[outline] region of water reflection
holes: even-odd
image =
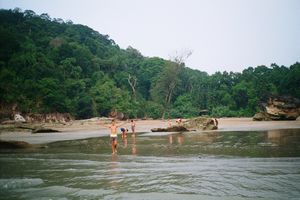
[[[184,143],[184,137],[183,133],[179,133],[177,134],[172,134],[168,135],[168,143],[171,145],[174,143],[174,144],[176,144],[176,142],[175,143],[174,142],[174,140],[177,141],[177,145],[178,144],[181,145]]]
[[[116,154],[113,154],[111,158],[111,162],[109,164],[110,168],[109,166],[109,184],[112,189],[118,189],[119,187],[119,178],[120,172],[118,167],[117,156]]]
[[[126,137],[122,139],[123,144],[123,148],[127,148],[128,144],[128,142],[127,137]]]
[[[184,138],[182,133],[181,133],[177,135],[177,140],[178,144],[182,145],[184,141]]]
[[[132,154],[133,155],[137,155],[136,139],[136,134],[132,134],[132,152],[131,150]]]
[[[159,151],[160,155],[164,154],[168,155],[179,154],[216,154],[244,156],[257,157],[278,157],[300,156],[300,130],[296,129],[292,129],[288,130],[281,130],[246,132],[203,132],[195,133],[195,132],[171,134],[166,136],[162,135],[155,137],[151,137],[151,139],[143,141],[141,138],[137,143],[141,143],[141,152],[146,152],[156,155],[155,150]],[[163,141],[167,142],[169,146],[164,145]],[[151,142],[155,143],[157,145],[150,145]],[[164,140],[158,140],[161,138],[167,138]]]
[[[258,132],[260,131],[248,132],[215,132],[193,133],[186,133],[185,138],[189,138],[189,142],[194,143],[192,142],[207,144],[212,144],[216,143],[221,144],[219,143],[230,145],[253,145],[263,143],[271,143],[282,146],[299,144],[300,140],[300,130],[296,129],[291,129],[287,130],[276,130],[264,131]],[[181,134],[175,135],[177,137],[178,143],[182,144],[184,139]],[[169,142],[171,138],[175,136],[173,136],[169,136]],[[178,141],[181,140],[181,142]]]
[[[173,144],[173,135],[172,134],[168,136],[168,138],[169,144]]]
[[[267,132],[267,140],[272,143],[274,143],[278,145],[287,145],[295,143],[297,143],[297,140],[299,140],[299,133],[296,132],[298,131],[292,130],[271,130]]]

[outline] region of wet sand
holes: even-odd
[[[33,134],[27,130],[8,132],[10,131],[1,131],[0,140],[15,141],[23,141],[27,142],[31,144],[41,144],[58,141],[81,139],[88,138],[92,138],[104,136],[109,136],[109,129],[99,124],[103,124],[110,125],[108,120],[91,119],[89,120],[76,120],[71,123],[67,124],[44,124],[43,127],[55,129],[62,132],[56,133],[41,133]],[[220,132],[237,131],[263,131],[267,130],[288,129],[293,129],[300,128],[300,121],[252,121],[252,118],[218,118],[219,124],[219,129],[214,131]],[[162,128],[168,126],[168,120],[136,120],[136,132],[151,132],[151,129],[160,127]],[[129,129],[129,132],[131,132],[130,127],[130,122],[129,122],[122,126]],[[175,124],[175,120],[176,119],[172,120],[172,124]],[[119,124],[125,122],[118,122]]]

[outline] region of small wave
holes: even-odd
[[[30,179],[32,178],[25,178],[23,179],[0,179],[0,189],[8,190],[11,189],[28,188],[35,186],[40,185],[44,183],[42,179],[36,178]]]
[[[22,199],[43,200],[55,199],[60,200],[75,199],[102,199],[106,196],[111,195],[113,195],[117,193],[115,190],[95,189],[71,188],[73,187],[60,186],[56,185],[58,186],[41,187],[31,188],[27,188],[19,190],[15,190],[13,194],[6,194],[7,199],[14,199],[15,195],[16,195]]]

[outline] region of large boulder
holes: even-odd
[[[198,117],[197,118],[193,118],[188,120],[184,122],[183,121],[183,126],[187,128],[189,130],[194,130],[198,131],[207,130],[214,130],[218,129],[218,120],[216,118]]]
[[[266,103],[262,103],[261,106],[263,111],[256,114],[253,118],[253,120],[259,120],[257,121],[266,120],[296,120],[297,118],[300,114],[300,101],[299,99],[288,96],[272,96],[274,97],[270,97]]]
[[[25,117],[23,117],[19,114],[15,114],[14,117],[15,122],[25,122],[27,121],[23,118]]]
[[[22,116],[19,114],[15,114],[13,120],[7,119],[8,120],[4,120],[0,123],[4,125],[7,124],[14,124],[25,123],[26,121],[23,116]]]
[[[153,132],[182,132],[189,131],[188,129],[182,126],[170,126],[172,127],[162,128],[154,128],[150,130]]]
[[[153,132],[177,132],[194,131],[213,130],[219,129],[218,128],[218,123],[217,119],[213,118],[199,117],[195,118],[194,118],[183,121],[174,126],[173,126],[166,128],[154,128],[150,130]]]
[[[109,113],[109,117],[112,118],[114,118],[120,120],[124,120],[128,119],[128,116],[121,112],[113,111]]]

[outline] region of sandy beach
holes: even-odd
[[[0,134],[0,140],[13,141],[23,141],[27,142],[31,144],[43,144],[51,142],[68,140],[72,140],[90,138],[101,137],[109,135],[109,129],[100,124],[105,124],[109,125],[109,120],[101,120],[94,118],[95,119],[83,120],[76,120],[68,124],[43,124],[43,127],[55,129],[61,131],[57,133],[39,133],[33,134],[30,130],[12,131],[2,130]],[[252,118],[218,118],[219,123],[218,130],[213,130],[218,132],[239,131],[263,131],[267,130],[288,129],[296,129],[300,128],[300,121],[253,121]],[[168,126],[168,120],[136,120],[136,132],[151,132],[151,129],[160,127],[162,128]],[[122,126],[128,128],[130,133],[130,123],[128,122]],[[171,124],[175,124],[175,119],[173,119]],[[120,124],[125,122],[117,122]]]

